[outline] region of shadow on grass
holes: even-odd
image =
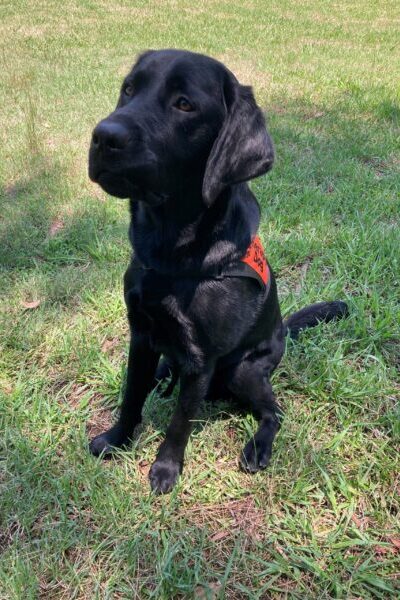
[[[228,420],[232,417],[232,413],[245,415],[249,412],[249,407],[242,404],[238,401],[229,399],[205,400],[202,404],[196,417],[193,423],[193,432],[201,432],[210,422]],[[156,392],[152,392],[147,399],[144,410],[144,421],[151,424],[153,428],[165,434],[173,413],[177,400],[179,389],[179,384],[176,390],[172,396],[168,398],[161,398]]]
[[[31,173],[24,173],[18,180],[0,188],[0,196],[2,204],[0,228],[0,263],[3,268],[11,269],[20,267],[25,268],[34,266],[34,259],[40,255],[40,249],[44,233],[48,229],[51,219],[51,199],[62,185],[62,179],[58,165],[50,165],[45,158],[36,156],[32,162]]]

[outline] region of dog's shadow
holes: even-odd
[[[179,382],[176,386],[173,392],[168,396],[164,396],[163,393],[168,385],[168,379],[158,385],[148,396],[143,409],[143,419],[142,426],[137,428],[137,434],[135,431],[134,440],[143,432],[147,425],[161,434],[165,434],[178,401],[179,387]],[[214,399],[206,398],[201,405],[195,419],[192,422],[192,429],[193,433],[197,433],[201,431],[211,423],[217,421],[227,421],[234,416],[245,415],[248,411],[248,407],[233,398],[222,398]]]

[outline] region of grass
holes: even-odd
[[[0,249],[1,256],[0,395],[0,599],[10,599],[281,598],[390,598],[399,596],[399,415],[396,403],[399,393],[399,197],[400,179],[399,36],[400,13],[396,1],[281,2],[210,0],[196,5],[187,1],[146,2],[114,0],[69,2],[16,0],[0,7],[1,58],[0,107],[1,178]],[[146,476],[171,413],[171,403],[153,393],[146,406],[144,423],[131,450],[104,464],[87,455],[87,438],[110,424],[119,402],[127,351],[128,333],[122,296],[122,275],[129,259],[127,203],[107,197],[87,180],[87,146],[94,123],[113,109],[122,76],[141,50],[173,46],[202,51],[224,60],[243,82],[253,84],[259,103],[266,108],[278,158],[273,173],[253,183],[263,211],[261,234],[277,276],[284,313],[319,299],[347,298],[352,313],[348,320],[305,332],[298,343],[291,344],[273,384],[286,413],[270,470],[252,477],[238,471],[237,456],[256,425],[252,418],[233,412],[228,403],[204,407],[189,445],[185,473],[171,496],[158,498],[150,494]]]

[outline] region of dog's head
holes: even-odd
[[[109,193],[120,198],[143,198],[156,204],[169,196],[181,196],[198,188],[208,206],[228,187],[268,172],[273,162],[273,146],[265,126],[264,118],[254,99],[251,88],[240,85],[232,73],[218,61],[202,55],[178,50],[148,51],[140,57],[123,83],[116,110],[94,128],[89,155],[89,176]]]

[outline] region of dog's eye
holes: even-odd
[[[182,111],[187,112],[193,111],[193,107],[187,99],[183,97],[179,97],[175,105],[176,108]]]
[[[134,89],[133,85],[129,84],[127,84],[124,89],[124,94],[128,96],[133,96],[134,94]]]

